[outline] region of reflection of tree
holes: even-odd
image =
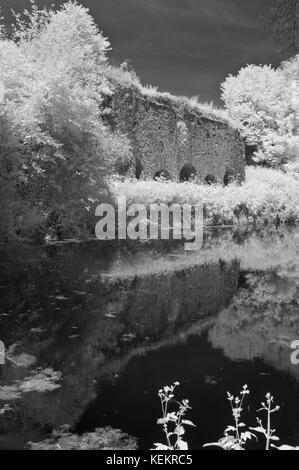
[[[210,341],[214,347],[221,348],[226,356],[235,361],[242,360],[251,360],[259,357],[279,370],[288,371],[299,380],[299,369],[291,364],[290,357],[291,353],[290,344],[299,337],[299,286],[294,276],[294,271],[290,270],[290,277],[273,272],[262,272],[246,273],[245,280],[246,288],[240,289],[231,306],[219,315],[209,335]]]
[[[206,237],[204,249],[189,256],[177,248],[170,254],[161,246],[140,251],[131,248],[104,250],[98,244],[65,246],[13,251],[9,258],[0,257],[2,263],[0,286],[4,286],[0,313],[9,314],[0,318],[1,336],[7,346],[15,345],[12,349],[15,358],[25,353],[37,359],[32,366],[17,368],[10,363],[0,369],[1,383],[9,385],[17,380],[24,381],[37,367],[62,372],[61,388],[48,393],[29,392],[13,403],[14,412],[6,415],[0,425],[9,429],[57,428],[62,424],[75,425],[106,380],[113,380],[132,358],[165,345],[184,341],[190,332],[200,333],[218,315],[217,322],[211,333],[212,343],[233,359],[263,358],[281,369],[291,369],[287,341],[298,338],[298,291],[299,241],[292,233],[273,231],[253,236],[235,233],[213,231]],[[245,279],[233,305],[229,307],[238,285],[240,264],[245,274]]]
[[[97,389],[104,381],[113,379],[134,355],[142,354],[168,343],[184,340],[184,332],[197,332],[207,325],[207,320],[229,304],[237,288],[239,273],[239,262],[216,262],[163,272],[121,277],[99,274],[98,260],[84,252],[76,251],[76,259],[72,258],[66,248],[49,258],[43,258],[37,263],[15,264],[15,269],[8,272],[8,280],[14,289],[14,296],[5,299],[7,311],[16,309],[23,298],[23,306],[17,315],[10,315],[2,319],[5,344],[16,343],[13,349],[16,356],[24,352],[37,358],[34,367],[49,368],[62,373],[60,388],[48,393],[29,392],[13,402],[14,412],[6,416],[1,426],[32,429],[36,425],[44,427],[57,428],[62,424],[74,426],[88,405],[96,397]],[[33,368],[17,368],[9,364],[1,371],[3,384],[14,384],[18,380],[24,383]]]

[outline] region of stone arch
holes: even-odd
[[[207,175],[204,181],[205,184],[209,185],[216,184],[217,182],[217,180],[215,176],[211,173]]]
[[[197,173],[196,169],[192,164],[188,163],[189,164],[185,164],[181,170],[180,175],[180,182],[184,182],[192,180],[196,177]]]
[[[249,165],[256,165],[256,163],[253,158],[254,158],[256,151],[257,153],[258,147],[257,145],[249,145],[245,144],[245,152],[246,164]]]
[[[163,169],[160,169],[155,173],[154,178],[156,180],[169,180],[171,179],[171,175],[170,174],[167,170]]]
[[[138,179],[139,180],[143,171],[143,166],[141,162],[137,157],[136,159],[135,169],[135,173],[136,179]]]
[[[225,174],[224,179],[223,181],[225,186],[227,186],[233,183],[237,180],[237,175],[235,171],[231,169],[228,169]]]

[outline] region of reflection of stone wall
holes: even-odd
[[[160,336],[163,330],[176,329],[206,315],[215,315],[229,304],[237,289],[239,274],[239,265],[236,261],[229,264],[219,262],[210,265],[198,266],[170,273],[163,273],[139,278],[130,285],[129,292],[125,302],[125,315],[138,324],[142,323],[146,333]]]
[[[198,112],[164,97],[154,98],[142,96],[138,90],[133,88],[117,90],[112,100],[112,111],[108,118],[112,125],[129,136],[138,165],[142,171],[141,176],[152,177],[160,170],[166,170],[173,179],[179,178],[181,170],[185,164],[192,164],[195,168],[198,176],[203,182],[208,175],[214,175],[219,182],[223,182],[227,170],[232,170],[240,179],[244,179],[245,163],[245,146],[238,132],[232,128],[224,121],[209,118]]]
[[[175,271],[132,277],[103,276],[94,274],[97,260],[87,258],[86,252],[82,251],[82,258],[67,256],[43,259],[43,276],[35,264],[23,266],[25,271],[17,273],[14,269],[16,282],[22,282],[22,290],[15,291],[15,298],[11,300],[12,309],[18,309],[26,289],[27,295],[23,308],[31,310],[23,318],[16,315],[3,317],[5,344],[17,343],[16,354],[26,353],[36,357],[36,363],[30,367],[15,367],[9,362],[1,372],[1,384],[11,385],[17,380],[21,382],[37,367],[45,369],[50,367],[62,373],[61,388],[47,393],[25,393],[20,399],[13,401],[14,413],[3,418],[1,426],[7,429],[21,427],[29,431],[47,426],[56,428],[63,424],[75,424],[95,396],[96,386],[120,373],[131,357],[159,347],[168,342],[176,343],[180,335],[194,327],[199,331],[206,324],[205,315],[211,318],[228,305],[237,288],[239,273],[239,262],[224,263],[220,262]],[[33,437],[26,434],[26,440]],[[63,296],[58,288],[63,288]],[[30,288],[25,289],[27,283]]]

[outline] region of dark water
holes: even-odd
[[[299,338],[299,234],[297,230],[274,230],[249,233],[224,231],[206,233],[204,247],[200,252],[186,253],[181,245],[165,244],[115,244],[95,242],[60,244],[42,247],[28,246],[7,248],[0,253],[1,279],[0,339],[5,343],[7,354],[5,365],[0,367],[0,405],[9,404],[11,409],[0,417],[0,449],[20,449],[29,440],[37,442],[49,436],[52,430],[68,423],[75,432],[81,433],[108,425],[122,430],[138,438],[140,447],[147,448],[164,439],[156,421],[161,415],[157,390],[179,380],[178,398],[188,398],[192,406],[189,416],[198,427],[188,429],[187,438],[191,449],[198,449],[206,442],[219,440],[226,426],[232,422],[226,391],[237,394],[245,383],[252,393],[246,402],[244,420],[251,426],[255,426],[256,409],[266,393],[271,391],[282,410],[274,416],[274,423],[283,444],[299,445],[299,366],[292,365],[290,344]]]

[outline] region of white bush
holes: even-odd
[[[210,224],[230,224],[270,222],[278,221],[282,223],[299,222],[299,179],[293,174],[271,169],[248,167],[246,171],[246,180],[241,186],[233,184],[225,187],[218,185],[200,185],[193,183],[164,182],[128,180],[124,182],[114,179],[110,181],[110,187],[115,200],[120,196],[126,196],[127,204],[140,203],[147,205],[151,203],[204,203],[206,207],[206,222]]]

